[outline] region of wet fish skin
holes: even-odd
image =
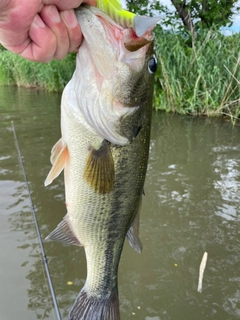
[[[119,63],[119,57],[116,48],[116,41],[111,39],[112,34],[104,15],[98,12],[96,8],[81,7],[77,14],[84,38],[78,53],[76,70],[72,79],[66,87],[63,93],[61,107],[61,123],[62,137],[53,148],[51,159],[53,166],[46,180],[46,186],[64,169],[65,187],[67,210],[67,214],[64,219],[54,231],[49,235],[47,239],[83,246],[85,251],[87,262],[87,278],[84,286],[80,292],[69,314],[69,320],[120,320],[119,308],[117,276],[120,257],[126,235],[131,245],[140,253],[141,243],[138,236],[138,223],[148,159],[152,106],[153,76],[148,70],[148,63],[153,55],[153,45],[152,38],[143,48],[139,48],[139,62]],[[109,94],[116,104],[106,112],[101,109],[101,104],[108,106]],[[93,41],[98,42],[98,52],[94,51],[95,46],[91,47]],[[91,34],[88,35],[88,30],[91,26]],[[127,61],[129,53],[125,55]]]

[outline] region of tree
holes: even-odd
[[[154,10],[156,12],[162,12],[160,13],[166,12],[166,7],[160,4],[160,1],[155,1],[139,0],[135,1],[131,0],[126,0],[126,4],[129,11],[136,13],[140,15],[148,15],[152,16]]]
[[[172,26],[176,24],[176,19],[181,19],[182,24],[185,28],[191,32],[196,31],[200,28],[209,28],[213,26],[220,27],[233,24],[231,20],[234,14],[240,12],[240,6],[237,6],[238,0],[171,0],[172,3],[176,10],[175,12],[171,12],[167,7],[160,4],[160,1],[154,1],[139,0],[135,1],[131,0],[126,0],[127,7],[130,11],[139,13],[140,14],[151,14],[154,12],[156,16],[158,12],[166,14],[166,18],[167,24]]]
[[[240,10],[240,7],[234,7],[235,4],[237,4],[238,0],[183,0],[170,0],[176,9],[177,14],[181,19],[184,26],[191,32],[195,29],[202,28],[210,28],[213,26],[220,27],[233,24],[232,23],[231,19],[236,12]]]

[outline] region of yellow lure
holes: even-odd
[[[106,13],[113,20],[124,28],[134,28],[134,19],[136,15],[137,14],[135,14],[123,9],[119,0],[97,0],[97,7]]]

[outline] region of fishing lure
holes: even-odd
[[[135,32],[138,37],[142,37],[146,31],[148,31],[151,27],[155,26],[158,21],[159,23],[160,17],[151,17],[139,16],[133,13],[123,9],[121,4],[119,0],[97,0],[97,7],[106,13],[113,20],[124,28],[133,28]]]

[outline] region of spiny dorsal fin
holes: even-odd
[[[110,147],[108,142],[105,139],[98,150],[91,147],[88,155],[86,164],[84,172],[84,177],[89,185],[97,192],[102,194],[110,192],[113,188],[115,179],[114,163]]]
[[[128,231],[126,235],[128,241],[131,247],[139,253],[141,253],[143,248],[141,241],[139,237],[139,222],[142,199],[141,199],[138,207],[137,212],[131,226]]]
[[[62,138],[53,146],[55,147],[52,148],[50,160],[52,164],[52,167],[44,183],[45,187],[46,186],[52,183],[53,180],[60,174],[64,167],[68,159],[69,155],[68,156],[68,151],[66,143],[64,142]]]
[[[74,245],[81,246],[81,244],[76,237],[70,227],[67,215],[63,218],[63,219],[58,225],[45,239],[45,240],[49,240],[53,241],[62,242],[62,243]]]

